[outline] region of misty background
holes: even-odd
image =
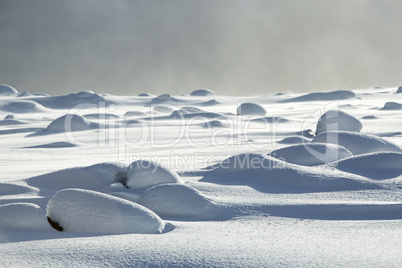
[[[332,90],[402,85],[402,1],[394,0],[285,0],[171,0],[167,1],[155,0],[0,0],[0,84],[9,84],[21,92],[61,94],[85,90],[120,95],[135,95],[142,92],[184,94],[200,88],[209,88],[222,95],[259,95],[286,91],[291,92],[326,91]]]

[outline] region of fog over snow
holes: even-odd
[[[123,95],[136,95],[143,92],[182,94],[198,88],[210,88],[222,95],[259,95],[277,92],[303,92],[399,85],[401,72],[400,27],[402,23],[402,2],[395,0],[338,0],[277,1],[273,0],[209,0],[133,1],[79,0],[63,1],[41,0],[32,1],[18,0],[0,0],[0,82],[14,86],[20,90],[38,93],[58,94],[86,90]]]

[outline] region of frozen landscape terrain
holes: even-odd
[[[215,95],[214,91],[206,89],[196,90],[185,95],[155,95],[144,93],[137,96],[117,96],[86,91],[59,96],[40,94],[21,93],[9,86],[0,85],[0,267],[98,267],[102,266],[123,267],[219,267],[402,267],[402,88],[377,88],[301,94],[283,93],[250,97],[234,97]]]

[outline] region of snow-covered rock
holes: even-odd
[[[164,184],[155,186],[147,190],[145,193],[141,195],[140,202],[141,204],[155,212],[159,215],[173,217],[180,217],[196,219],[211,219],[217,216],[220,210],[219,207],[213,204],[211,200],[199,191],[193,188],[183,184],[171,184]]]
[[[329,163],[348,157],[352,156],[351,152],[342,146],[333,144],[317,143],[308,143],[304,144],[297,144],[282,148],[272,151],[269,155],[282,160],[286,162],[295,164],[299,165],[312,166],[324,164]]]
[[[160,184],[169,183],[181,183],[182,181],[178,174],[174,171],[168,169],[154,162],[146,160],[139,160],[131,163],[127,170],[127,179],[126,183],[128,187],[132,189],[147,188]]]
[[[0,227],[6,227],[26,229],[50,229],[48,224],[46,221],[46,215],[45,211],[35,204],[31,203],[26,203],[22,202],[20,203],[13,203],[2,205],[0,205]]]
[[[60,132],[81,131],[93,129],[97,127],[97,123],[90,122],[85,118],[82,116],[75,114],[67,114],[58,118],[53,121],[47,126],[46,130],[52,132]]]
[[[130,233],[153,234],[163,233],[164,223],[159,216],[145,207],[130,201],[98,192],[78,189],[66,189],[58,192],[50,199],[47,205],[47,216],[51,225],[60,230],[70,232],[97,233]]]
[[[388,151],[393,152],[402,152],[402,149],[398,145],[380,137],[369,134],[353,132],[341,131],[332,131],[328,132],[325,132],[318,135],[312,140],[312,143],[326,143],[337,144],[342,146],[349,150],[353,155],[365,154],[375,152],[384,152]]]
[[[257,104],[253,103],[242,103],[237,109],[237,114],[240,115],[259,115],[263,116],[266,114],[266,110],[261,106]]]
[[[14,96],[18,95],[18,91],[14,88],[10,86],[6,85],[2,85],[4,84],[0,85],[0,96]]]
[[[320,117],[317,124],[316,129],[316,134],[319,134],[323,132],[332,131],[348,131],[359,132],[362,128],[362,123],[358,119],[347,113],[339,110],[329,110]]]
[[[195,90],[189,94],[192,96],[208,96],[215,95],[215,92],[209,89],[197,89],[199,90]]]

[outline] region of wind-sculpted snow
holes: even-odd
[[[292,136],[283,139],[277,142],[280,144],[295,144],[304,143],[302,144],[308,143],[312,140],[309,139],[301,136]]]
[[[50,230],[49,226],[46,221],[46,214],[44,210],[37,205],[32,203],[25,203],[22,202],[18,203],[13,203],[2,205],[0,205],[0,229],[8,227],[22,229],[39,229]]]
[[[215,204],[213,203],[211,199],[207,197],[199,191],[189,186],[182,184],[176,184],[171,183],[167,184],[161,184],[148,189],[145,193],[141,195],[140,202],[142,205],[157,213],[158,215],[178,218],[204,220],[208,219],[209,220],[218,218],[223,216],[222,214],[224,210],[220,208]]]
[[[10,86],[6,85],[0,85],[0,96],[14,96],[18,95],[18,91],[14,88]]]
[[[76,114],[67,114],[58,118],[53,121],[47,126],[46,131],[53,132],[61,132],[82,131],[87,130],[94,129],[98,127],[98,124],[93,122],[88,121],[88,120],[81,116]]]
[[[317,123],[316,134],[319,134],[323,132],[332,131],[347,131],[358,132],[363,128],[362,123],[358,119],[351,115],[345,112],[338,110],[329,110],[320,117]]]
[[[57,229],[61,231],[71,232],[121,234],[126,233],[155,234],[162,233],[165,225],[158,215],[146,208],[138,204],[116,197],[98,192],[78,189],[66,189],[58,192],[49,200],[46,211],[50,223]]]
[[[293,102],[298,102],[319,101],[326,101],[341,100],[353,98],[356,98],[356,94],[354,92],[347,90],[337,90],[339,91],[325,92],[318,92],[310,93],[297,97],[289,99],[284,100],[280,101],[284,103]]]
[[[307,143],[305,144],[298,144],[286,147],[272,151],[269,155],[282,160],[289,163],[298,164],[296,165],[313,166],[320,165],[330,163],[348,157],[352,156],[352,153],[344,147],[339,145],[332,144],[318,143]]]
[[[402,149],[398,145],[380,137],[374,135],[363,133],[350,132],[344,131],[331,131],[329,132],[325,132],[318,135],[312,140],[312,143],[326,143],[337,144],[342,146],[349,150],[353,155],[357,155],[370,153],[375,152],[402,152]]]
[[[362,177],[358,177],[345,174],[341,174],[331,171],[331,169],[325,169],[302,166],[289,163],[283,161],[267,155],[257,154],[239,154],[225,159],[220,162],[205,169],[203,181],[227,184],[240,184],[251,185],[261,191],[272,192],[278,191],[282,192],[291,191],[311,192],[320,191],[335,191],[350,190],[377,189],[382,187],[376,183]]]
[[[163,94],[154,98],[145,105],[147,106],[151,106],[160,104],[165,103],[172,103],[180,102],[180,100],[176,98],[169,94]]]
[[[215,92],[209,89],[197,89],[199,90],[195,90],[189,94],[192,96],[210,96],[215,95]]]
[[[76,188],[102,191],[108,186],[120,180],[124,177],[127,170],[127,166],[121,163],[101,163],[86,167],[69,168],[37,176],[27,179],[28,185],[33,186],[45,191],[49,191],[53,193],[56,191],[67,188]]]
[[[263,116],[266,114],[266,110],[261,106],[259,104],[251,103],[242,103],[237,109],[237,115],[258,115]]]
[[[43,97],[32,97],[31,99],[39,103],[47,108],[56,109],[71,109],[75,107],[85,108],[83,107],[92,108],[97,107],[101,103],[108,105],[112,103],[102,96],[91,91],[83,91],[81,92],[68,94],[68,95],[57,96]]]
[[[392,152],[377,152],[375,153],[364,154],[344,159],[337,162],[336,167],[337,169],[367,177],[372,179],[379,180],[394,178],[402,175],[402,153]]]
[[[134,189],[142,189],[151,187],[159,184],[170,183],[181,183],[182,181],[177,173],[162,166],[156,163],[146,160],[139,160],[131,163],[127,170],[127,179],[126,184],[129,188]]]
[[[0,111],[8,112],[13,113],[19,113],[17,114],[24,113],[31,113],[46,112],[46,108],[34,101],[26,100],[19,100],[11,101],[7,102],[0,100]]]

